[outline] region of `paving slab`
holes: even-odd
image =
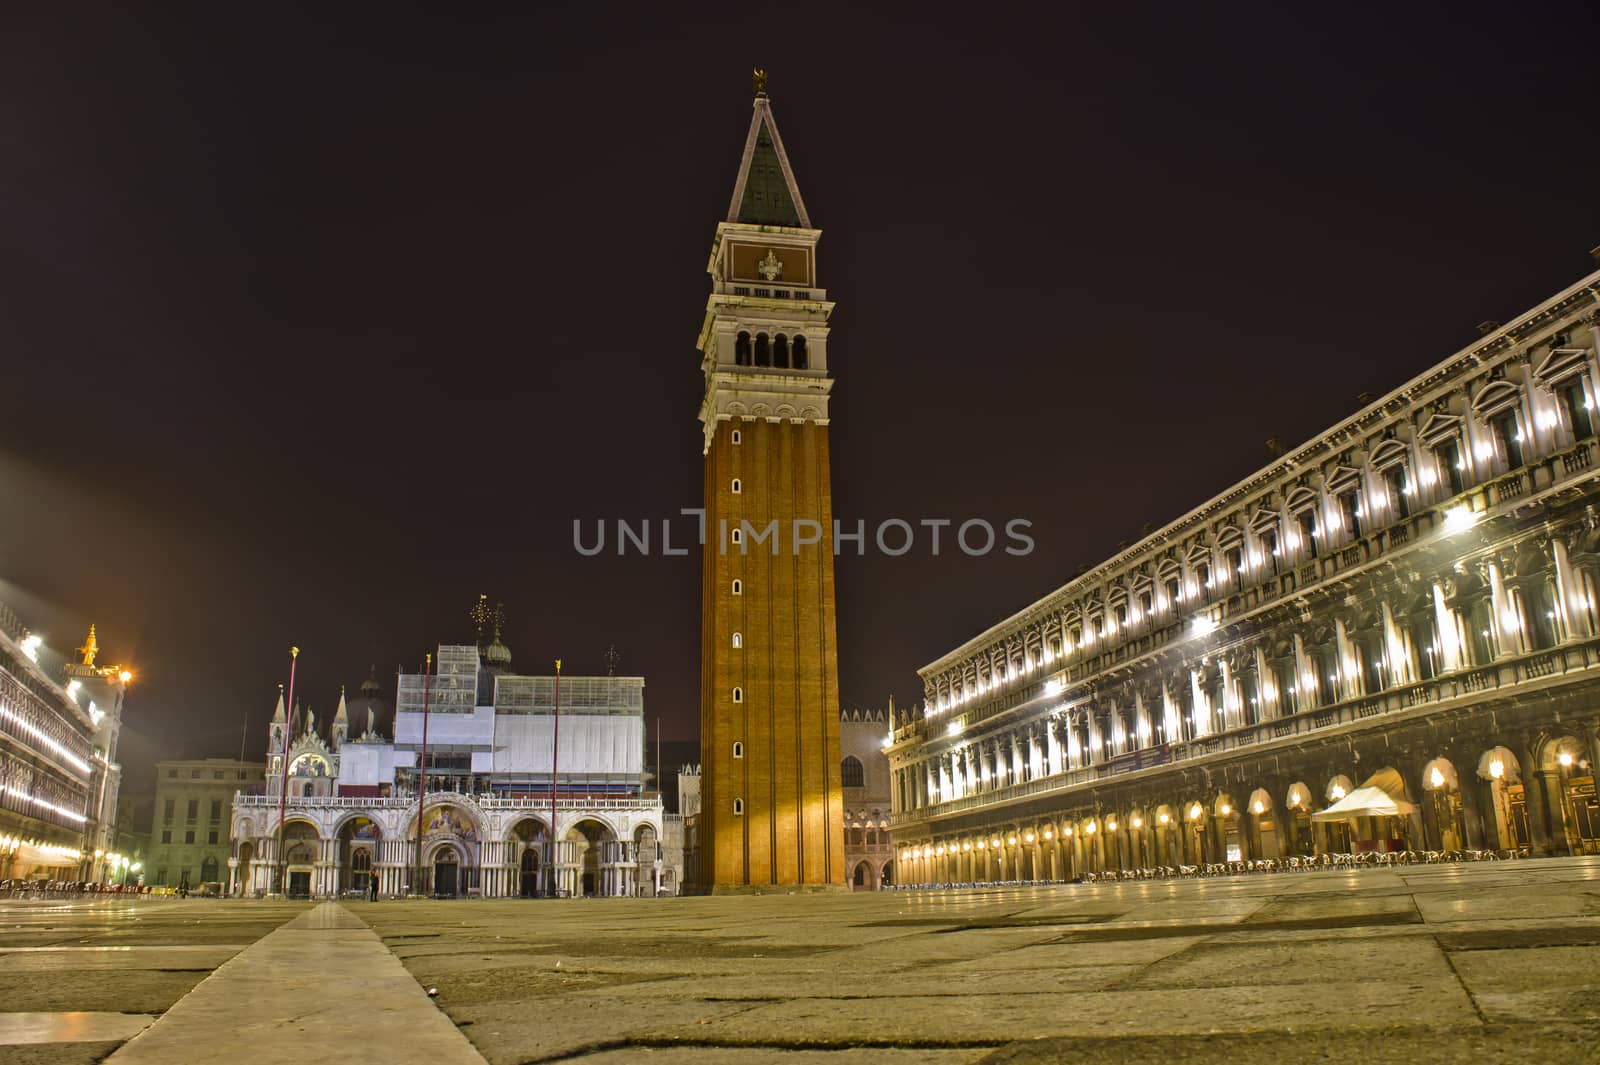
[[[472,1065],[483,1060],[369,929],[331,902],[301,915],[233,957],[158,1020],[109,1058],[116,1065],[152,1065],[212,1059],[222,1036],[247,1049],[251,1065],[302,1065],[311,1042],[320,1053],[334,1058],[383,1062],[387,1065],[426,1062],[436,1065]]]
[[[122,1041],[132,1037],[155,1021],[154,1016],[141,1014],[66,1011],[62,1012],[0,1012],[0,1048],[26,1044]]]

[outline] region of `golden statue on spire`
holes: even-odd
[[[767,73],[764,68],[754,68],[752,72],[752,87],[755,94],[760,96],[766,95],[767,87]]]
[[[85,645],[76,649],[82,657],[82,666],[93,667],[98,650],[95,625],[91,625]]]

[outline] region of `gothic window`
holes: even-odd
[[[751,364],[751,335],[747,332],[740,332],[737,336],[735,344],[735,364],[743,367]]]
[[[744,804],[742,798],[735,798],[733,801],[733,814],[736,816],[742,816],[744,812]]]
[[[766,333],[758,333],[755,339],[754,352],[754,365],[762,367],[771,365],[770,341]]]
[[[1492,605],[1488,594],[1481,596],[1465,610],[1465,622],[1467,626],[1467,642],[1472,663],[1476,665],[1485,665],[1493,660],[1492,628]]]
[[[742,634],[736,631],[732,635],[732,646],[734,649],[738,649],[742,648]]]
[[[1489,419],[1489,424],[1494,440],[1497,452],[1504,461],[1508,470],[1516,470],[1524,464],[1522,447],[1523,437],[1517,419],[1515,408],[1508,408]]]
[[[1353,637],[1354,650],[1364,693],[1373,694],[1381,691],[1388,687],[1389,678],[1382,647],[1383,642],[1380,630]]]
[[[731,480],[731,494],[741,494],[742,488],[741,480],[738,477]]]
[[[1218,732],[1225,730],[1228,726],[1227,717],[1226,688],[1222,672],[1219,667],[1210,678],[1206,686],[1206,693],[1210,715],[1211,731]]]
[[[773,349],[773,366],[780,368],[789,368],[789,346],[787,337],[782,334],[777,334],[774,340]]]
[[[1440,650],[1436,643],[1431,605],[1419,604],[1412,612],[1408,627],[1416,660],[1419,680],[1430,680],[1438,671]]]
[[[1319,705],[1331,705],[1339,701],[1338,677],[1339,673],[1337,655],[1331,635],[1327,642],[1311,651],[1312,664],[1315,671]]]
[[[732,701],[736,704],[743,703],[743,692],[742,687],[736,687],[733,688],[732,695]]]
[[[1407,482],[1405,465],[1399,461],[1381,470],[1392,512],[1399,520],[1407,518],[1411,515],[1410,500],[1411,491]]]
[[[732,757],[735,759],[742,759],[743,755],[743,744],[739,741],[735,741],[732,746]]]
[[[1453,436],[1440,442],[1433,447],[1432,451],[1440,482],[1448,487],[1448,496],[1458,495],[1465,490],[1465,468],[1459,440]]]
[[[736,527],[730,531],[730,539],[732,544],[739,545],[743,544],[742,535],[742,530]]]
[[[1257,539],[1260,544],[1265,565],[1275,571],[1280,553],[1278,534],[1275,528],[1265,527],[1257,530]]]
[[[1549,581],[1539,577],[1527,582],[1523,587],[1529,631],[1533,648],[1540,649],[1554,647],[1559,640],[1554,601]]]
[[[841,782],[843,787],[864,787],[864,768],[861,762],[852,755],[847,755],[841,762]]]
[[[735,429],[731,431],[731,443],[735,445],[741,444],[742,440],[741,430]]]
[[[1363,511],[1359,501],[1359,484],[1352,484],[1337,494],[1337,504],[1342,525],[1349,540],[1359,539],[1363,534],[1361,520]]]
[[[1294,514],[1301,541],[1302,554],[1305,559],[1313,559],[1317,557],[1318,551],[1316,540],[1317,526],[1314,507],[1309,507]]]
[[[742,594],[742,581],[738,579],[733,579],[731,589],[731,594],[737,596]]]
[[[1595,435],[1594,421],[1592,415],[1592,405],[1582,376],[1573,376],[1555,387],[1555,397],[1565,423],[1570,427],[1576,440],[1583,440]]]
[[[808,363],[807,342],[804,336],[797,335],[793,339],[792,348],[793,369],[809,369]]]
[[[1296,713],[1298,708],[1298,681],[1295,660],[1291,657],[1274,662],[1272,669],[1274,686],[1277,692],[1279,716],[1285,716]]]
[[[1238,675],[1241,703],[1240,708],[1240,720],[1246,724],[1255,724],[1261,719],[1260,706],[1260,689],[1256,669],[1253,663],[1241,669]]]

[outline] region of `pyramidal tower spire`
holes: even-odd
[[[753,73],[754,100],[752,118],[741,159],[726,221],[745,224],[811,228],[811,223],[776,125],[766,87],[766,72],[758,68]]]
[[[706,383],[700,410],[704,433],[705,542],[702,568],[701,887],[716,892],[756,891],[778,885],[844,886],[829,423],[828,323],[833,307],[816,276],[820,230],[813,227],[772,113],[764,71],[755,71],[753,108],[727,216],[717,224],[709,267],[713,285],[698,343]]]

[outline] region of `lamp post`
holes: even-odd
[[[418,805],[416,839],[416,865],[413,876],[412,895],[420,895],[423,876],[423,840],[426,791],[427,743],[429,712],[429,695],[431,671],[431,652],[425,658],[423,697],[423,720],[422,739],[418,763]]]
[[[554,710],[552,756],[550,841],[550,861],[547,875],[548,895],[552,898],[558,897],[556,860],[557,850],[558,780],[561,659],[556,659],[555,664],[554,691]]]

